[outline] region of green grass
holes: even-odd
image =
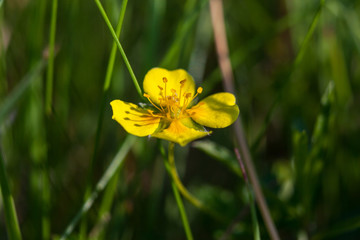
[[[182,218],[186,211],[188,225],[187,234],[195,239],[269,239],[267,228],[254,198],[252,184],[245,181],[234,151],[236,146],[233,128],[214,129],[212,135],[183,147],[175,146],[175,162],[180,180],[189,194],[202,204],[204,210],[182,196],[184,210],[180,213],[173,193],[171,177],[167,175],[160,146],[166,145],[161,140],[129,136],[112,118],[110,101],[117,99],[135,103],[146,102],[142,96],[142,79],[151,67],[182,68],[190,72],[198,85],[205,89],[200,98],[216,92],[224,91],[215,46],[208,1],[203,0],[171,1],[116,1],[108,0],[98,1],[44,0],[24,1],[0,0],[0,129],[1,163],[0,239],[81,239],[186,239]],[[247,140],[266,201],[281,239],[358,239],[360,235],[359,217],[360,149],[360,111],[358,106],[360,89],[360,1],[310,0],[278,1],[250,0],[223,0],[230,61],[233,69],[236,96]]]

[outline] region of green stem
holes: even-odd
[[[117,46],[114,40],[113,44],[108,62],[108,65],[105,79],[103,89],[103,93],[102,97],[101,106],[98,119],[95,140],[94,149],[90,164],[90,168],[89,168],[86,188],[84,196],[84,202],[88,198],[92,190],[91,177],[92,176],[99,145],[103,121],[104,111],[107,101],[106,97],[111,81],[116,55],[116,50]],[[116,30],[116,36],[119,37],[121,30],[124,17],[128,0],[123,0],[121,9]],[[81,221],[79,239],[85,239],[85,235],[87,230],[87,226],[86,217],[84,216]]]
[[[219,221],[224,222],[225,220],[220,214],[207,207],[204,203],[191,194],[182,183],[178,175],[174,159],[169,159],[169,161],[165,161],[165,165],[167,169],[167,170],[171,176],[173,181],[177,187],[177,188],[183,196],[185,198],[193,205],[197,208],[201,210]],[[162,147],[161,150],[164,157],[164,151]]]
[[[59,240],[64,240],[68,238],[71,233],[72,233],[78,222],[83,216],[83,215],[87,213],[94,203],[96,199],[99,195],[104,189],[106,187],[110,180],[123,165],[126,156],[134,144],[135,143],[135,139],[132,135],[128,135],[122,144],[118,152],[110,164],[101,178],[96,185],[95,188],[84,203],[81,208],[76,215],[72,220],[65,230],[63,234]]]
[[[8,236],[10,240],[20,240],[22,239],[17,217],[16,212],[15,206],[9,187],[5,171],[5,167],[4,162],[2,156],[1,147],[0,149],[0,186],[2,194],[4,207],[5,219]]]
[[[46,108],[46,112],[48,115],[51,114],[52,97],[53,87],[53,80],[54,60],[54,48],[55,42],[56,28],[57,8],[58,2],[57,0],[53,0],[52,8],[51,23],[50,27],[49,46],[49,55],[47,72],[46,89],[46,96],[45,98],[46,102],[45,104]]]
[[[95,0],[95,2],[97,5],[101,14],[105,21],[107,25],[120,52],[127,67],[132,79],[136,89],[138,93],[141,98],[143,97],[142,91],[139,85],[136,77],[128,60],[126,55],[118,38],[111,24],[103,7],[100,1],[99,0]]]
[[[190,227],[186,214],[177,186],[173,180],[172,183],[172,187],[174,194],[179,210],[182,220],[185,232],[188,240],[192,240],[193,239]],[[174,145],[176,145],[172,142],[169,142],[168,156],[168,160],[170,164],[170,169],[169,173],[172,177],[172,175],[170,171],[174,168],[171,166],[175,166],[176,165],[170,163],[174,163]]]
[[[115,63],[116,51],[117,45],[116,40],[114,40],[111,51],[108,64],[105,80],[104,85],[104,92],[106,92],[109,88],[113,71],[114,61]],[[123,0],[121,8],[121,11],[119,16],[118,23],[116,30],[116,39],[119,39],[121,30],[122,28],[123,21],[125,14],[128,0]]]

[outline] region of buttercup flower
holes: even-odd
[[[186,71],[181,69],[170,71],[160,68],[152,68],[146,75],[143,84],[144,92],[144,96],[148,99],[150,104],[141,104],[140,106],[119,100],[115,100],[110,103],[113,111],[113,119],[117,121],[128,133],[138,136],[143,137],[148,135],[178,143],[183,146],[192,141],[210,134],[203,126],[214,128],[224,128],[232,124],[237,118],[239,114],[239,109],[233,94],[225,92],[217,93],[205,98],[194,106],[194,99],[204,90],[200,87],[195,91],[195,83],[192,77]]]

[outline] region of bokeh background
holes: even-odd
[[[235,78],[235,92],[246,134],[247,140],[270,211],[282,239],[360,239],[360,233],[360,94],[360,0],[329,0],[325,1],[303,0],[224,0],[224,14],[231,61]],[[113,39],[94,1],[62,0],[58,2],[51,111],[46,111],[47,79],[51,15],[53,1],[41,0],[0,0],[0,143],[11,191],[13,195],[23,239],[55,239],[62,234],[83,205],[86,189],[91,192],[114,158],[128,134],[111,117],[110,100],[117,99],[132,102],[144,101],[138,95],[121,55],[117,52],[110,87],[103,91]],[[151,138],[136,138],[126,153],[126,157],[105,189],[101,191],[81,223],[76,225],[70,239],[185,239],[184,231],[159,148],[167,143]],[[151,0],[147,1],[135,0],[127,3],[120,40],[140,85],[146,72],[153,67],[185,68],[205,90],[201,97],[224,90],[215,47],[208,0]],[[207,205],[220,213],[226,221],[218,221],[185,201],[185,207],[195,239],[254,239],[253,228],[246,186],[235,157],[233,129],[229,128],[217,130],[210,136],[183,147],[176,146],[176,163],[182,180],[187,188]],[[103,0],[102,4],[115,29],[123,4],[121,0]],[[8,239],[2,205],[0,201],[0,239]],[[269,239],[262,217],[257,211],[262,239]]]

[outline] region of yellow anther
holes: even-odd
[[[163,82],[165,83],[169,82],[168,81],[166,77],[163,77]]]
[[[176,90],[175,89],[171,89],[171,91],[174,95],[176,92]]]
[[[185,98],[190,98],[191,97],[191,93],[186,93],[184,94]]]
[[[181,81],[180,82],[182,88],[184,84],[185,84],[186,80],[187,79],[185,79]]]
[[[200,87],[197,89],[197,93],[200,94],[202,93],[203,89],[204,88]]]
[[[162,109],[161,109],[156,105],[153,103],[151,99],[149,94],[145,93],[142,95],[147,98],[152,105],[159,110],[162,111]]]

